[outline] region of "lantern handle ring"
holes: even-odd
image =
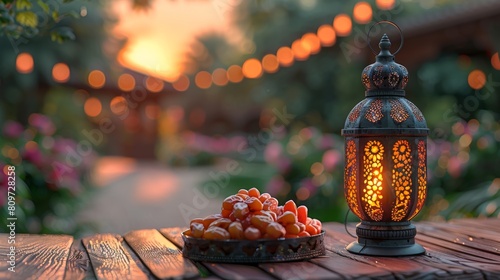
[[[399,32],[401,41],[400,40],[400,45],[398,49],[392,54],[395,55],[401,50],[404,42],[404,39],[402,31],[399,26],[395,23],[391,21],[385,20],[381,20],[383,21],[379,21],[372,25],[368,31],[367,36],[367,42],[369,47],[376,56],[379,53],[373,49],[371,45],[370,36],[371,30],[372,32],[373,27],[377,26],[377,25],[385,23],[391,25],[396,28]]]

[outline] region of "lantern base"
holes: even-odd
[[[385,256],[404,256],[419,255],[425,253],[425,249],[420,245],[415,243],[416,229],[409,221],[405,222],[391,222],[387,223],[383,222],[371,222],[363,221],[356,226],[356,233],[358,237],[358,241],[350,243],[346,248],[349,252],[362,255]]]

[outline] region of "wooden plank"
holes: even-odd
[[[0,234],[0,279],[63,279],[71,244],[73,241],[73,237],[65,235],[38,235],[16,234],[15,239],[15,243],[9,244],[8,241],[9,235],[5,234]],[[11,253],[10,246],[15,246],[15,273],[8,270],[10,266],[8,262],[10,257],[6,255]]]
[[[450,243],[459,245],[462,247],[467,247],[472,249],[478,251],[477,254],[489,253],[488,255],[494,257],[490,259],[500,261],[500,252],[498,247],[499,243],[491,240],[478,238],[473,238],[466,234],[455,231],[452,232],[444,230],[440,228],[429,225],[421,224],[423,225],[419,225],[418,232],[419,234],[424,235]],[[495,258],[495,254],[497,257]]]
[[[97,279],[148,279],[150,278],[144,269],[141,269],[142,264],[136,261],[127,248],[128,246],[124,244],[123,240],[119,235],[111,234],[99,234],[93,236],[87,237],[82,240],[90,259]]]
[[[500,227],[500,219],[496,218],[475,218],[473,219],[461,219],[451,220],[450,222],[470,227],[472,229],[478,228],[479,229],[484,229],[495,232],[499,232],[498,231]]]
[[[490,240],[496,242],[498,247],[498,243],[500,243],[500,235],[495,231],[489,230],[482,228],[472,227],[468,225],[465,225],[453,223],[437,223],[423,222],[419,222],[418,225],[427,225],[447,231],[451,232],[455,232],[462,233],[466,235],[470,238],[478,238]]]
[[[391,271],[396,278],[412,279],[413,278],[430,278],[428,279],[453,277],[457,279],[482,279],[481,272],[473,268],[468,267],[442,260],[433,256],[428,251],[425,255],[393,258],[387,257],[375,257],[358,255],[352,254],[346,251],[344,246],[356,239],[345,233],[344,225],[337,223],[325,223],[324,228],[331,237],[339,239],[344,245],[327,248],[338,254],[351,258],[357,261],[387,269]],[[352,231],[355,225],[349,225]]]
[[[188,279],[193,278],[199,275],[197,268],[188,260],[182,257],[182,252],[172,243],[156,230],[154,229],[144,229],[130,232],[123,236],[127,242],[143,262],[155,276],[161,279],[178,278]]]
[[[184,242],[182,238],[181,233],[186,230],[187,230],[187,228],[179,227],[172,227],[174,228],[169,228],[159,229],[160,233],[165,236],[165,237],[179,248],[182,249],[184,245]]]
[[[337,273],[341,275],[346,279],[357,279],[362,278],[366,279],[370,278],[375,279],[395,279],[394,275],[387,270],[360,262],[351,259],[337,254],[327,250],[326,256],[312,259],[311,262],[319,265],[329,270]]]
[[[488,260],[483,259],[477,260],[472,260],[472,261],[467,258],[463,258],[455,252],[452,254],[444,253],[441,251],[436,251],[432,245],[426,248],[429,254],[436,257],[449,263],[453,263],[462,265],[470,267],[480,271],[488,279],[500,279],[500,263]]]
[[[305,261],[301,261],[299,262],[271,263],[267,263],[259,264],[258,266],[273,275],[280,279],[333,279],[344,279],[342,276],[324,268],[313,263]]]
[[[212,273],[224,279],[276,279],[270,275],[256,266],[250,265],[231,264],[219,263],[215,263],[201,262],[202,265]],[[167,228],[159,230],[163,235],[173,243],[180,248],[182,248],[184,244],[181,234],[186,228]]]
[[[78,240],[74,240],[69,252],[64,279],[67,280],[87,280],[96,279],[96,278],[91,265],[90,260],[84,247],[80,239],[76,239]]]

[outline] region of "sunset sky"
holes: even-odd
[[[122,65],[147,74],[163,78],[170,81],[174,81],[182,71],[181,67],[182,57],[189,49],[191,43],[197,35],[209,32],[228,33],[230,29],[230,10],[239,1],[231,0],[179,0],[175,1],[165,0],[153,0],[151,9],[145,10],[133,10],[131,0],[112,1],[112,10],[117,16],[119,21],[113,31],[116,36],[128,38],[128,42],[119,55],[118,60]]]

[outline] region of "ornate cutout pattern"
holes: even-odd
[[[399,65],[400,69],[401,67],[403,77],[402,78],[401,84],[401,88],[405,88],[407,84],[409,79],[408,76],[408,72],[406,68],[402,65]]]
[[[417,147],[418,155],[418,188],[417,203],[416,208],[410,219],[414,217],[419,213],[422,208],[426,198],[427,188],[427,182],[426,153],[426,146],[424,141],[420,140]]]
[[[407,140],[398,140],[394,145],[392,159],[394,165],[392,172],[392,188],[394,189],[396,198],[395,200],[395,204],[392,209],[391,217],[393,221],[400,221],[407,216],[410,202],[411,202],[412,182],[411,178],[412,172],[411,165],[412,167],[411,151],[409,143]]]
[[[348,140],[346,146],[346,159],[345,176],[344,181],[346,185],[346,199],[349,206],[351,210],[355,214],[360,218],[362,218],[362,216],[359,209],[357,193],[357,180],[358,170],[356,157],[356,153],[357,153],[355,144],[354,140]]]
[[[407,101],[409,104],[412,112],[416,119],[420,122],[424,121],[424,119],[423,115],[419,109],[418,109],[416,105],[409,101]]]
[[[383,197],[382,192],[383,188],[382,184],[383,180],[383,168],[382,164],[384,148],[381,142],[374,140],[368,142],[364,148],[363,165],[364,166],[363,175],[364,180],[363,197],[360,199],[365,202],[365,212],[369,217],[375,221],[380,221],[383,217],[382,201]]]
[[[390,114],[391,117],[395,122],[400,123],[408,119],[409,115],[407,111],[404,107],[399,100],[390,100],[391,107]]]
[[[365,115],[365,118],[371,122],[375,123],[384,117],[382,110],[383,105],[381,100],[379,99],[375,99],[370,105]]]
[[[384,67],[383,65],[379,65],[375,67],[372,77],[373,82],[375,86],[380,87],[382,86],[383,82],[383,77],[382,72]]]
[[[350,113],[348,117],[348,119],[350,122],[354,122],[358,119],[360,115],[360,111],[367,101],[366,99],[364,100],[363,100],[354,107]]]

